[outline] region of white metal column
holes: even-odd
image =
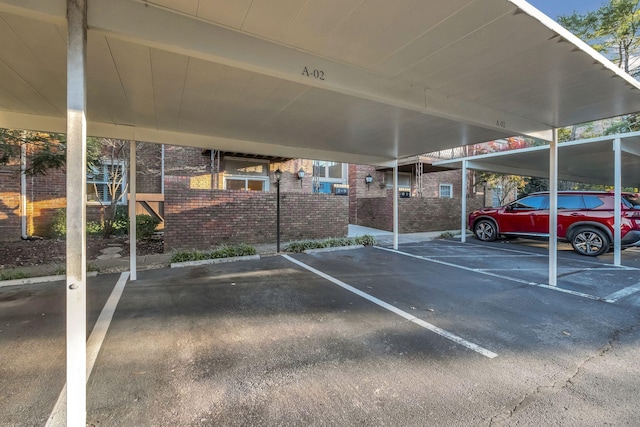
[[[396,251],[398,248],[398,233],[399,229],[398,212],[399,199],[398,188],[398,166],[397,160],[393,169],[393,247]]]
[[[66,172],[67,176],[66,195],[67,199],[66,276],[66,302],[67,314],[66,318],[67,340],[66,346],[67,392],[67,427],[84,427],[86,423],[86,299],[86,109],[86,49],[87,5],[86,0],[67,0],[68,39],[67,44],[67,147]]]
[[[622,186],[621,177],[621,138],[617,138],[613,141],[614,159],[614,265],[619,266],[621,265],[621,216],[622,212],[621,205],[621,184]]]
[[[549,191],[549,277],[549,286],[557,286],[557,202],[558,184],[557,180],[558,172],[558,149],[557,145],[558,139],[558,132],[556,128],[553,131],[553,138],[550,144],[550,156]]]
[[[461,242],[466,242],[466,226],[467,198],[467,160],[463,158],[462,163],[462,179],[461,202]]]
[[[129,172],[129,229],[130,251],[130,275],[129,280],[134,281],[137,279],[137,257],[136,246],[137,238],[136,215],[136,194],[137,190],[136,171],[136,144],[135,140],[130,140],[130,147]]]

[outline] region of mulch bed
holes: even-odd
[[[64,263],[66,255],[66,241],[58,239],[40,239],[26,240],[5,241],[0,242],[0,268],[24,267],[47,264]],[[102,249],[119,244],[122,248],[122,256],[126,258],[129,254],[129,241],[127,236],[106,238],[90,236],[87,239],[87,260],[96,259]],[[137,255],[164,254],[164,247],[162,238],[152,238],[137,241]]]

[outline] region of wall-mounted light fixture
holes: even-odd
[[[365,178],[365,182],[367,186],[367,190],[369,190],[369,187],[372,182],[373,182],[373,178],[371,174],[368,174]]]
[[[300,179],[300,186],[302,189],[302,181],[305,175],[305,171],[301,168],[300,168],[297,173],[297,177],[299,181]]]

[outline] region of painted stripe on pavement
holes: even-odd
[[[364,292],[310,266],[287,255],[281,255],[286,259],[315,274],[355,294],[408,320],[443,337],[489,358],[496,358],[497,354],[469,341],[429,323],[388,303],[383,301]]]
[[[606,302],[614,303],[620,299],[624,298],[633,294],[640,291],[640,282],[633,285],[613,293],[609,295],[604,298]]]
[[[104,339],[129,276],[129,272],[123,272],[120,276],[95,325],[87,341],[86,349],[87,353],[87,359],[86,376],[88,381]],[[45,426],[48,427],[66,426],[66,392],[66,382],[49,417]]]
[[[412,254],[392,249],[376,246],[374,247],[378,249],[418,259],[425,261],[447,266],[497,278],[523,284],[542,288],[569,294],[588,299],[601,301],[603,299],[599,297],[583,293],[544,284],[536,282],[533,282],[493,273],[485,270],[467,267],[427,257]]]

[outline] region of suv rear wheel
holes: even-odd
[[[577,230],[571,237],[571,244],[575,251],[582,255],[591,256],[598,256],[608,251],[610,246],[608,238],[605,233],[596,228],[586,227]]]
[[[476,236],[479,240],[486,241],[492,241],[496,240],[497,236],[497,228],[494,222],[490,220],[484,219],[475,223],[474,228],[474,232]]]

